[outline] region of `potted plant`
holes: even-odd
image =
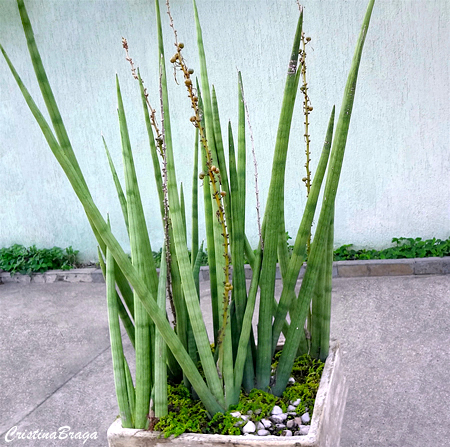
[[[110,446],[141,445],[145,436],[151,446],[163,441],[145,431],[168,413],[167,380],[179,379],[193,396],[201,401],[208,416],[221,415],[238,406],[241,393],[256,389],[274,396],[282,396],[291,378],[294,363],[299,354],[306,352],[312,357],[326,362],[309,434],[288,439],[264,438],[268,445],[338,445],[345,395],[338,345],[330,346],[330,317],[334,207],[354,98],[359,64],[374,2],[370,0],[354,55],[334,136],[334,106],[331,114],[320,160],[313,181],[306,179],[309,194],[292,253],[287,251],[284,220],[284,184],[289,134],[297,91],[304,94],[303,108],[306,118],[311,110],[303,71],[305,36],[302,32],[303,12],[301,6],[290,57],[273,159],[272,173],[264,216],[258,220],[261,240],[255,253],[245,235],[246,157],[246,106],[241,75],[238,80],[239,104],[239,124],[236,150],[231,123],[228,127],[227,143],[223,142],[216,95],[209,83],[198,11],[194,0],[194,10],[200,62],[200,86],[196,82],[193,69],[186,64],[183,43],[178,40],[168,2],[169,23],[174,32],[175,51],[169,61],[183,80],[193,111],[190,120],[195,128],[194,177],[202,180],[213,318],[214,346],[212,350],[200,308],[198,274],[202,249],[198,241],[197,187],[193,188],[193,232],[189,257],[183,196],[176,179],[159,0],[155,1],[159,55],[159,90],[152,101],[160,104],[160,123],[140,76],[128,54],[127,41],[123,43],[133,74],[139,85],[152,156],[164,231],[164,243],[159,274],[153,257],[137,180],[120,86],[117,78],[118,109],[125,176],[125,193],[122,188],[104,140],[130,241],[131,259],[116,240],[109,224],[95,204],[77,161],[43,66],[23,0],[17,0],[33,66],[52,124],[47,122],[24,85],[4,49],[0,48],[30,109],[83,206],[99,245],[99,259],[105,274],[114,375],[120,418],[110,429]],[[136,351],[136,372],[134,380],[123,352],[120,320]],[[204,438],[198,435],[186,435],[174,441],[186,445],[198,442],[205,445],[228,442],[222,437]],[[309,245],[311,227],[327,166],[324,195],[313,240]],[[274,295],[277,261],[283,278],[283,289],[278,301]],[[307,268],[297,297],[294,288],[308,250]],[[252,320],[258,290],[260,299],[257,333],[253,333]],[[261,444],[250,437],[228,438],[235,445]],[[253,269],[250,287],[247,292],[244,265],[245,258]],[[274,357],[282,332],[285,342],[274,366]],[[201,154],[201,168],[197,168],[199,147]],[[224,147],[229,147],[227,164]],[[171,310],[166,312],[167,301]]]

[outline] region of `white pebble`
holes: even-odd
[[[290,429],[296,427],[297,425],[294,420],[291,420],[287,421],[286,425],[288,429]]]
[[[240,416],[242,420],[246,421],[248,420],[250,416],[248,415],[242,415]]]
[[[283,413],[283,411],[279,406],[275,405],[273,408],[271,413],[272,415],[279,414]]]
[[[294,401],[290,401],[291,404],[296,407],[297,406],[300,404],[301,400],[300,398]]]
[[[287,412],[295,412],[296,408],[295,406],[291,405],[290,404],[287,408]]]
[[[296,383],[295,379],[292,377],[290,377],[288,381],[289,385],[290,383],[291,385]]]
[[[282,436],[291,436],[293,435],[291,430],[285,430],[282,432]]]
[[[256,428],[255,424],[251,421],[248,421],[246,425],[244,426],[242,430],[244,434],[247,433],[254,433],[256,429]]]
[[[276,423],[280,423],[284,422],[287,418],[287,414],[286,413],[282,413],[280,414],[276,414],[271,416],[270,418],[272,422]]]
[[[301,416],[302,423],[306,424],[310,422],[310,416],[308,412],[307,412],[305,413]]]
[[[265,436],[270,435],[270,432],[268,430],[264,429],[261,429],[257,431],[257,435],[260,436]]]
[[[295,424],[298,426],[302,425],[302,421],[300,417],[295,417],[294,420]]]
[[[241,413],[237,411],[235,412],[231,412],[230,414],[231,416],[236,418],[241,417]]]
[[[300,426],[299,431],[301,435],[307,435],[309,432],[310,427],[309,425],[307,426]]]
[[[261,419],[261,423],[266,429],[271,427],[272,425],[271,421],[270,421],[267,419]]]

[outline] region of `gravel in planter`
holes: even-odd
[[[293,369],[292,378],[281,398],[259,390],[254,389],[248,395],[241,393],[239,404],[224,414],[216,414],[212,420],[208,419],[206,411],[201,402],[192,399],[188,390],[182,385],[174,387],[169,385],[169,414],[159,420],[154,429],[161,432],[166,437],[173,435],[177,436],[183,433],[193,433],[239,435],[246,436],[251,435],[266,436],[270,435],[283,436],[302,436],[308,433],[310,423],[312,416],[312,411],[324,364],[307,356],[302,356],[296,360]]]

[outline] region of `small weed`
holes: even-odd
[[[343,245],[334,252],[334,261],[345,260],[359,260],[382,259],[395,259],[414,258],[437,257],[450,256],[450,238],[446,240],[442,240],[434,238],[429,240],[423,240],[420,238],[407,238],[401,237],[392,239],[393,247],[378,251],[373,249],[367,249],[355,250],[351,249],[352,245]]]
[[[381,250],[369,249],[362,249],[356,250],[352,249],[352,244],[343,245],[334,251],[334,261],[349,260],[391,259],[413,258],[438,257],[450,256],[450,237],[446,240],[436,239],[423,240],[420,238],[407,238],[402,237],[398,238],[393,238],[392,242],[395,246]],[[286,231],[286,243],[288,247],[288,252],[291,256],[294,247],[288,243],[292,239]],[[159,268],[161,256],[161,249],[157,252],[152,252],[156,263]],[[208,266],[208,256],[206,250],[202,255],[201,266]],[[245,255],[245,262],[248,263],[247,257]],[[255,255],[258,250],[254,250]],[[189,257],[191,255],[189,250]]]
[[[9,272],[12,274],[19,273],[23,274],[40,273],[55,269],[68,270],[75,267],[78,250],[74,250],[71,246],[63,250],[57,246],[50,249],[37,249],[35,245],[28,248],[18,244],[9,247],[0,249],[0,270]]]
[[[49,249],[37,249],[35,245],[28,248],[18,244],[9,247],[0,249],[0,270],[10,272],[12,276],[15,273],[27,274],[44,272],[54,269],[68,270],[76,267],[79,250],[74,250],[71,246],[64,249],[57,247]],[[392,259],[436,257],[450,256],[450,238],[443,240],[434,238],[427,240],[420,238],[407,238],[401,237],[392,239],[394,246],[383,250],[367,249],[353,250],[351,244],[343,245],[334,251],[334,261],[349,260]],[[153,254],[157,268],[161,264],[161,249]],[[208,254],[205,250],[201,255],[201,266],[208,266]],[[288,252],[292,254],[293,246],[288,241],[292,239],[286,231],[286,242],[288,246]]]

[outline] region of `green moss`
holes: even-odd
[[[168,394],[169,410],[168,415],[160,418],[154,429],[163,433],[165,438],[171,435],[178,436],[184,432],[197,433],[208,433],[207,429],[209,421],[206,410],[201,401],[196,401],[192,399],[187,388],[181,384],[177,386],[168,385]]]
[[[242,419],[233,416],[228,412],[224,414],[220,413],[216,414],[209,423],[210,433],[228,435],[241,435],[240,425],[236,426]]]
[[[253,422],[259,421],[263,418],[268,416],[274,405],[279,405],[285,412],[286,408],[286,404],[279,398],[269,393],[256,389],[252,389],[248,395],[243,392],[241,392],[239,403],[234,410],[244,415],[251,413]],[[260,409],[262,413],[258,414]]]
[[[315,399],[320,383],[321,376],[323,371],[324,365],[322,361],[313,358],[306,354],[304,354],[296,359],[294,363],[291,375],[295,380],[294,384],[287,387],[281,398],[287,403],[294,401],[300,398],[302,402],[298,406],[296,410],[299,415],[303,414],[306,410],[307,407],[311,417],[312,417]],[[272,365],[273,369],[277,366],[279,357],[281,352],[276,354],[274,364]]]
[[[241,435],[241,428],[244,424],[241,418],[232,417],[231,413],[237,411],[243,415],[249,415],[251,420],[255,423],[269,416],[274,405],[279,405],[285,412],[290,402],[300,398],[301,402],[297,409],[297,414],[302,415],[307,407],[312,418],[314,403],[324,365],[320,360],[313,359],[306,354],[296,359],[293,367],[292,376],[296,381],[294,385],[289,385],[281,398],[260,390],[254,389],[247,394],[241,391],[239,404],[230,408],[228,412],[224,414],[219,413],[209,420],[206,410],[201,402],[192,398],[188,389],[182,385],[168,386],[169,413],[157,422],[154,429],[162,432],[165,438],[171,435],[178,436],[184,432],[210,434]],[[275,357],[272,367],[275,368],[280,354],[278,353]]]

